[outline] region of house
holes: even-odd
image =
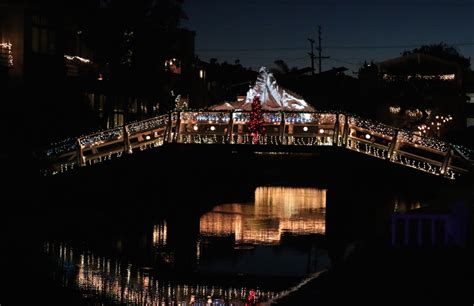
[[[134,65],[120,71],[110,69],[108,64],[96,56],[98,52],[92,48],[85,37],[84,30],[79,22],[71,5],[44,1],[24,1],[0,0],[0,83],[7,92],[6,114],[17,114],[8,116],[13,122],[20,113],[25,123],[25,128],[33,134],[33,138],[40,144],[101,129],[117,127],[129,122],[153,117],[173,107],[177,95],[190,96],[193,76],[199,76],[194,67],[194,47],[195,33],[184,29],[172,29],[146,46],[158,47],[163,51],[159,57],[143,48],[138,55],[123,59],[133,61]],[[134,32],[123,33],[133,38]]]
[[[399,127],[412,129],[424,135],[442,137],[450,131],[467,127],[465,114],[466,100],[464,86],[464,72],[461,66],[456,62],[443,59],[425,54],[415,53],[384,61],[376,64],[377,70],[376,89],[380,99],[377,106],[377,119]]]

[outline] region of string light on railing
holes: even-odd
[[[143,136],[147,141],[151,140],[150,133],[154,133],[156,140],[152,143],[136,146],[143,150],[162,145],[165,141],[155,129],[160,128],[168,128],[169,118],[177,119],[177,114],[172,112],[171,116],[166,115],[141,122],[137,122],[127,125],[123,128],[108,130],[79,138],[79,142],[85,148],[95,146],[105,146],[112,141],[123,141],[124,130],[130,136],[138,132],[152,128],[148,134]],[[178,134],[178,142],[189,143],[205,143],[210,144],[223,143],[249,143],[248,135],[232,135],[232,139],[227,135],[199,135],[189,136]],[[440,141],[418,136],[410,132],[400,130],[398,139],[402,143],[409,143],[435,149],[442,152],[446,152],[448,144]],[[296,123],[305,120],[313,120],[316,125],[337,119],[336,113],[332,115],[313,113],[290,113],[285,114],[285,118],[295,118]],[[290,145],[332,145],[333,137],[305,137],[283,136],[287,139],[286,143]],[[379,124],[349,116],[349,123],[356,128],[361,128],[378,133],[384,131],[388,133],[383,136],[389,136],[395,129]],[[379,158],[385,159],[388,155],[387,151],[364,143],[362,148],[358,141],[348,139],[349,148]],[[69,150],[73,156],[77,147],[77,139],[69,139],[46,151],[48,157]],[[414,168],[430,171],[431,166],[414,160],[409,162],[406,157],[401,163]],[[261,144],[282,144],[284,139],[280,136],[261,136]],[[95,159],[91,155],[86,162],[90,164],[111,159],[111,155],[103,159],[99,157]],[[189,118],[198,116],[199,112],[181,112],[181,118]],[[467,152],[466,154],[458,153],[463,156],[473,156],[468,150],[455,147],[458,152]],[[247,113],[233,113],[233,118],[245,118]],[[275,113],[275,118],[268,117],[269,121],[281,119],[281,113]],[[212,113],[213,120],[226,117],[221,114]],[[339,115],[339,122],[343,127],[345,120],[345,115]],[[437,116],[444,123],[449,121],[451,117]],[[64,163],[61,167],[61,172],[67,171],[71,168]],[[368,140],[372,139],[371,133],[366,133],[364,138]],[[319,129],[319,133],[323,134],[332,130]],[[303,126],[303,132],[309,131],[309,126]],[[216,132],[216,127],[212,125],[209,130]],[[198,124],[194,124],[194,131],[198,130]],[[399,160],[395,151],[394,156],[395,160]],[[229,119],[231,113],[226,114]],[[116,155],[120,156],[122,152]]]

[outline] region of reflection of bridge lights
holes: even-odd
[[[306,132],[308,131],[308,127],[304,126],[306,127],[303,127],[303,131]]]
[[[193,128],[194,131],[198,131],[198,127],[196,124]]]
[[[200,232],[201,236],[234,237],[235,245],[248,244],[255,244],[276,245],[280,244],[283,233],[295,235],[320,234],[325,234],[325,222],[326,190],[319,190],[307,188],[263,187],[258,187],[255,192],[255,205],[251,206],[239,204],[225,204],[217,206],[210,212],[202,216],[200,220]]]
[[[325,132],[324,129],[320,129],[319,132],[321,134],[323,134]]]
[[[365,137],[368,141],[369,140],[371,139],[371,135],[370,134],[366,134]]]
[[[211,131],[215,131],[217,129],[213,126],[211,126],[210,129]]]

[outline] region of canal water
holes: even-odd
[[[368,223],[373,224],[368,232],[377,233],[373,217],[363,206],[348,205],[347,197],[336,196],[327,189],[312,187],[258,186],[246,194],[236,197],[235,201],[223,200],[214,202],[202,211],[185,212],[179,205],[171,203],[157,205],[150,202],[147,217],[126,213],[114,214],[111,210],[98,214],[96,209],[60,210],[32,221],[36,229],[15,238],[21,248],[26,248],[18,258],[8,260],[16,263],[17,273],[13,273],[20,286],[28,287],[38,295],[38,300],[74,304],[223,305],[246,305],[274,301],[302,282],[314,277],[331,266],[333,257],[330,248],[335,247],[331,240],[337,240],[342,249],[360,233],[364,233]],[[422,205],[419,200],[411,201],[398,197],[386,197],[376,210],[376,214],[382,213],[386,220],[393,211],[403,211]],[[331,211],[330,207],[337,207],[336,202],[347,203]],[[333,233],[328,235],[328,225]],[[387,229],[386,222],[380,228]]]
[[[51,275],[60,286],[78,292],[82,297],[95,302],[141,304],[194,305],[243,305],[250,301],[268,301],[277,297],[282,292],[307,277],[330,266],[330,262],[324,239],[326,228],[326,190],[313,188],[275,187],[258,187],[247,202],[223,203],[215,206],[209,211],[195,218],[161,218],[150,224],[144,223],[136,233],[124,232],[107,237],[95,237],[94,241],[69,239],[65,241],[58,239],[46,241],[43,247],[44,255],[53,267]]]

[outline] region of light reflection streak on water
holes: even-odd
[[[275,245],[279,244],[283,233],[295,235],[324,234],[325,228],[326,190],[310,188],[266,187],[258,187],[255,192],[255,205],[237,204],[226,204],[217,206],[210,212],[202,216],[200,222],[200,235],[205,236],[230,236],[235,235],[235,244],[260,244]]]
[[[190,305],[190,301],[194,301],[194,305],[208,305],[208,301],[215,305],[244,305],[244,301],[250,290],[246,288],[221,288],[213,286],[180,284],[174,285],[166,281],[160,281],[145,271],[138,269],[131,264],[126,265],[117,260],[99,256],[87,251],[76,251],[71,246],[61,243],[55,243],[47,242],[44,248],[45,253],[53,259],[63,272],[61,280],[64,287],[72,286],[79,289],[84,297],[96,300],[105,300],[121,304],[126,303],[138,305]],[[269,300],[279,295],[275,293],[256,290],[256,296],[262,301]]]
[[[393,211],[395,212],[404,213],[424,207],[425,205],[423,204],[419,201],[411,201],[399,199],[394,199],[393,202]]]

